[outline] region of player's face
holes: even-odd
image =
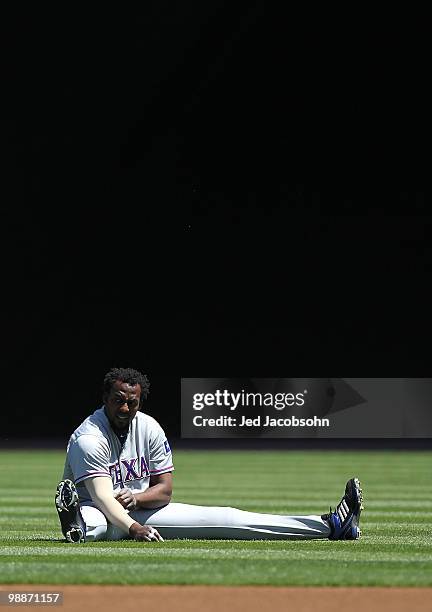
[[[120,381],[116,381],[112,387],[109,393],[104,395],[105,410],[109,420],[114,427],[118,429],[125,429],[129,427],[129,423],[135,416],[139,408],[141,391],[140,384],[133,385]]]

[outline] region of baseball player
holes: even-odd
[[[175,503],[171,503],[173,462],[171,450],[163,430],[156,420],[140,410],[149,390],[148,377],[133,369],[113,368],[104,377],[103,405],[87,418],[73,433],[68,444],[63,478],[57,488],[55,503],[64,537],[70,542],[77,542],[131,538],[142,541],[161,541],[165,538],[226,539],[301,539],[320,538],[356,540],[360,537],[359,521],[362,508],[362,493],[358,478],[352,478],[347,482],[344,495],[334,511],[318,516],[287,516],[248,512],[229,507],[214,507]]]

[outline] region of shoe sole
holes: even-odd
[[[66,480],[59,483],[57,487],[55,498],[55,503],[59,516],[62,511],[70,512],[71,508],[76,508],[79,502],[78,494],[73,483],[69,480]],[[85,534],[82,528],[78,526],[72,526],[71,528],[62,532],[68,542],[73,543],[80,543],[85,542]],[[70,488],[72,493],[71,500],[68,505],[64,502],[63,491],[67,484]]]
[[[59,512],[64,511],[69,511],[70,507],[75,506],[78,501],[78,494],[71,480],[66,480],[59,483],[57,487],[55,501],[56,507]],[[67,506],[64,502],[63,495],[63,491],[65,487],[66,484],[71,488],[72,496],[71,500]]]
[[[353,523],[355,520],[355,524],[351,528],[352,539],[359,539],[362,533],[358,525],[360,518],[361,512],[364,508],[363,500],[363,493],[360,480],[358,478],[354,478],[353,480],[355,488],[357,499],[358,507],[358,511],[354,514],[353,519]]]

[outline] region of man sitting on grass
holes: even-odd
[[[334,511],[318,516],[291,516],[255,513],[228,507],[201,506],[171,502],[173,461],[170,447],[163,430],[156,420],[140,411],[149,391],[148,376],[129,368],[113,368],[106,374],[104,381],[103,404],[76,429],[69,440],[63,478],[57,488],[55,503],[64,537],[70,542],[78,542],[130,538],[143,541],[161,541],[165,538],[224,539],[298,539],[327,538],[335,540],[357,540],[360,536],[359,521],[362,508],[362,493],[359,480],[354,477],[347,482],[344,495]]]

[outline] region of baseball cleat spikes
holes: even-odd
[[[360,516],[363,509],[363,494],[360,482],[358,478],[352,478],[346,484],[344,495],[334,511],[330,508],[329,514],[322,515],[322,519],[328,522],[330,529],[329,539],[334,540],[352,540],[359,539],[361,535],[361,531],[359,527]]]
[[[80,511],[79,502],[79,497],[74,484],[71,480],[64,480],[58,484],[55,497],[55,504],[61,525],[62,532],[67,541],[73,543],[85,542],[86,526]]]
[[[68,511],[70,506],[74,505],[78,500],[78,494],[74,485],[71,480],[64,480],[66,481],[61,481],[57,487],[55,501],[58,512],[64,511]]]
[[[85,535],[82,529],[78,527],[78,528],[73,527],[68,531],[66,532],[65,536],[68,542],[73,543],[78,543],[85,542]]]

